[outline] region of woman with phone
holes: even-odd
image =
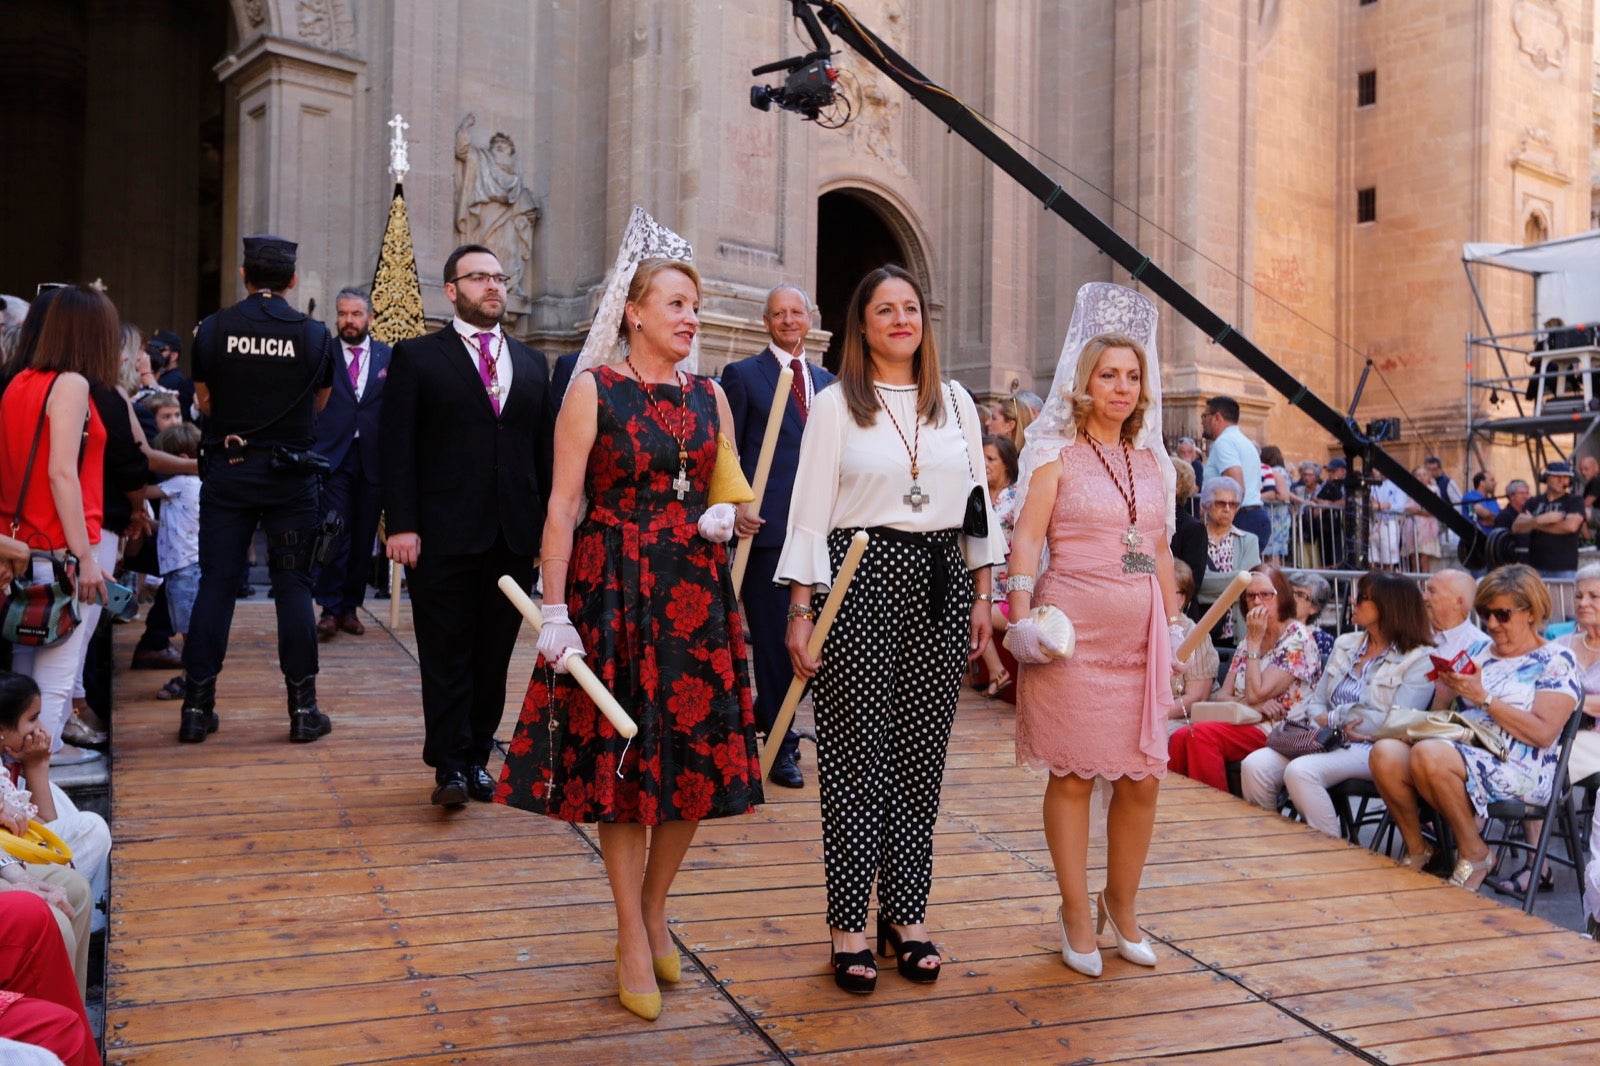
[[[1431,631],[1420,591],[1412,579],[1382,570],[1363,574],[1355,583],[1351,618],[1358,628],[1337,638],[1317,688],[1293,716],[1314,729],[1338,730],[1336,741],[1330,732],[1328,750],[1289,758],[1266,746],[1245,757],[1240,770],[1243,797],[1262,808],[1276,809],[1279,787],[1286,787],[1295,806],[1310,826],[1330,836],[1340,836],[1341,826],[1328,788],[1349,779],[1371,780],[1369,761],[1373,735],[1391,706],[1425,708],[1434,697]]]
[[[1536,570],[1519,563],[1494,570],[1480,581],[1473,604],[1491,641],[1486,658],[1472,669],[1439,669],[1433,708],[1453,708],[1497,736],[1506,750],[1502,758],[1481,747],[1434,738],[1413,743],[1385,738],[1375,743],[1370,763],[1376,785],[1404,840],[1409,868],[1423,869],[1435,852],[1421,834],[1420,803],[1428,803],[1454,832],[1459,855],[1450,882],[1476,892],[1495,862],[1479,832],[1476,819],[1486,813],[1491,802],[1507,799],[1542,805],[1552,796],[1562,726],[1585,695],[1578,666],[1569,649],[1543,640],[1543,629],[1552,601]]]

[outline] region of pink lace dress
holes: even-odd
[[[1128,516],[1126,503],[1090,445],[1081,441],[1061,451],[1062,473],[1048,528],[1049,565],[1036,584],[1034,604],[1056,606],[1071,619],[1076,631],[1076,651],[1070,659],[1020,666],[1017,706],[1017,763],[1061,775],[1103,778],[1165,776],[1167,762],[1166,723],[1171,705],[1170,660],[1164,605],[1155,575],[1122,572]],[[1131,453],[1139,529],[1145,541],[1141,550],[1149,554],[1165,532],[1163,485],[1153,452],[1140,450]],[[1106,458],[1125,480],[1122,451],[1107,449]]]

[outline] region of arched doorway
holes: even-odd
[[[861,196],[850,190],[837,190],[822,194],[818,202],[817,279],[817,301],[821,315],[821,327],[831,332],[832,338],[822,361],[830,371],[837,372],[842,340],[842,329],[850,297],[862,277],[870,271],[889,263],[905,266],[920,277],[920,272],[897,235],[879,211]]]

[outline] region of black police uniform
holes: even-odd
[[[265,529],[278,632],[279,662],[288,684],[292,740],[310,741],[332,728],[316,705],[314,680],[319,665],[310,574],[319,526],[319,476],[304,460],[310,449],[317,392],[331,386],[336,357],[334,341],[325,326],[291,307],[281,296],[262,292],[207,317],[197,329],[192,360],[193,380],[208,386],[210,411],[202,447],[200,585],[183,651],[186,687],[179,740],[195,742],[216,730],[215,681],[222,668],[244,560],[258,522]]]

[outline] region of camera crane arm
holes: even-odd
[[[1002,139],[952,94],[935,84],[834,0],[786,0],[812,37],[820,53],[830,52],[823,26],[907,92],[914,99],[1053,211],[1219,346],[1225,349],[1338,441],[1347,457],[1360,457],[1383,472],[1399,488],[1461,538],[1460,558],[1476,567],[1505,560],[1510,548],[1509,536],[1486,537],[1481,529],[1422,483],[1407,468],[1356,427],[1353,419],[1334,409],[1067,192]]]

